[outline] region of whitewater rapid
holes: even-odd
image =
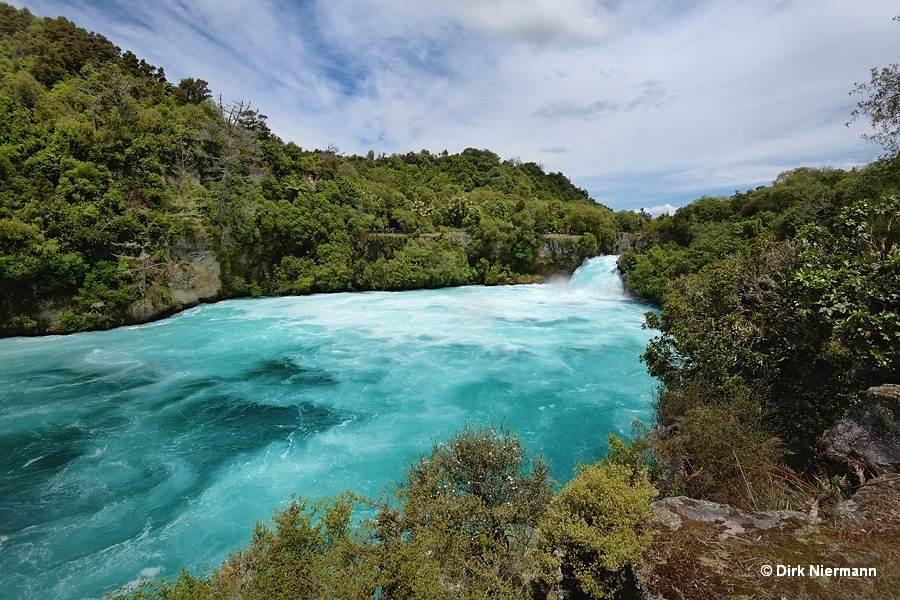
[[[217,566],[228,553],[249,540],[255,519],[265,519],[294,493],[319,497],[349,489],[373,496],[398,477],[407,460],[469,423],[501,423],[519,432],[529,447],[552,461],[555,477],[568,480],[576,461],[589,461],[605,451],[607,433],[627,434],[634,419],[648,420],[653,383],[638,358],[651,334],[640,328],[647,305],[628,297],[616,272],[614,256],[588,260],[570,280],[539,285],[236,300],[201,306],[152,324],[66,336],[0,339],[0,598],[92,598],[145,577],[173,577],[181,567]]]

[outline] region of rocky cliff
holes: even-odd
[[[542,275],[547,276],[555,274],[570,274],[579,267],[586,257],[580,253],[578,245],[581,236],[548,235],[544,237],[538,250],[538,262],[541,266]]]

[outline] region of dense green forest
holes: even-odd
[[[212,252],[220,265],[221,288],[214,297],[368,290],[396,290],[480,283],[493,284],[537,281],[550,272],[572,270],[584,257],[613,250],[624,212],[617,216],[559,173],[546,173],[539,163],[503,160],[488,150],[467,149],[458,154],[419,152],[387,156],[345,156],[335,147],[311,151],[281,140],[266,126],[266,117],[248,103],[215,100],[205,81],[189,78],[173,85],[162,70],[61,18],[45,19],[2,3],[0,7],[0,310],[0,334],[9,335],[105,328],[146,319],[182,308],[172,289],[190,252]]]
[[[788,504],[789,490],[799,483],[789,466],[809,477],[817,458],[816,442],[824,431],[849,411],[859,392],[872,385],[900,381],[900,159],[895,154],[854,170],[800,168],[780,174],[773,184],[728,197],[698,199],[670,216],[648,221],[619,259],[631,291],[661,304],[661,315],[647,314],[647,326],[659,331],[642,358],[662,384],[656,408],[658,426],[663,435],[658,448],[670,468],[671,486],[687,493],[748,506]],[[755,482],[751,488],[744,484],[738,463]]]

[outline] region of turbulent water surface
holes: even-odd
[[[628,433],[633,419],[647,420],[653,383],[637,359],[650,334],[640,328],[647,306],[626,297],[610,256],[589,261],[566,283],[492,288],[474,287],[395,293],[371,293],[231,301],[201,306],[153,324],[61,337],[0,339],[0,598],[92,598],[145,577],[174,576],[179,567],[213,566],[249,538],[254,520],[266,518],[294,492],[317,497],[349,489],[373,495],[397,478],[407,459],[460,429],[464,423],[503,422],[553,462],[555,476],[565,481],[576,463],[604,453],[607,433]]]

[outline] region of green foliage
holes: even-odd
[[[594,234],[590,232],[586,232],[582,236],[578,243],[578,254],[585,256],[594,256],[598,254],[599,250],[599,245],[597,239]]]
[[[733,505],[749,510],[777,510],[791,506],[791,500],[797,495],[791,484],[796,480],[791,471],[784,466],[784,444],[772,435],[761,405],[747,390],[737,389],[725,394],[699,379],[689,383],[660,390],[655,406],[661,430],[668,433],[655,442],[654,448],[667,467],[659,473],[659,484],[666,494],[685,495]]]
[[[640,524],[650,516],[649,502],[656,494],[656,490],[642,477],[636,477],[631,468],[612,462],[581,467],[573,479],[557,495],[540,527],[541,540],[533,555],[540,566],[543,580],[555,597],[565,597],[573,592],[580,592],[591,598],[613,598],[622,583],[625,566],[637,564],[651,540],[651,534],[640,532]]]
[[[658,479],[660,466],[658,459],[653,447],[655,439],[652,431],[646,428],[644,424],[637,420],[632,423],[632,434],[626,442],[614,434],[610,434],[607,438],[608,451],[606,456],[602,459],[601,464],[615,464],[629,468],[636,477],[643,477],[652,480]]]
[[[229,559],[218,573],[217,582],[219,586],[239,591],[241,598],[285,599],[333,597],[348,598],[365,598],[371,586],[371,575],[366,572],[370,564],[365,561],[365,547],[355,534],[351,521],[353,502],[346,494],[331,501],[323,501],[309,506],[307,501],[292,501],[284,509],[276,511],[271,524],[258,524],[248,548]]]
[[[538,457],[532,458],[517,436],[507,429],[468,426],[445,444],[435,444],[429,455],[423,455],[407,469],[404,480],[395,493],[398,509],[384,504],[378,514],[376,536],[383,549],[382,561],[387,579],[383,592],[390,598],[523,598],[530,584],[524,556],[533,539],[535,526],[546,510],[552,496],[549,466]]]
[[[631,291],[661,303],[661,312],[648,313],[646,327],[658,330],[642,357],[651,373],[663,383],[655,413],[660,439],[653,445],[661,461],[660,484],[670,493],[686,493],[755,509],[790,507],[802,485],[792,469],[806,470],[815,459],[817,439],[838,419],[844,416],[865,387],[899,379],[900,301],[898,286],[900,158],[894,156],[853,171],[801,168],[782,173],[772,184],[726,198],[703,198],[677,211],[674,216],[655,219],[629,234],[632,247],[619,260]]]
[[[304,257],[284,256],[275,270],[269,289],[275,294],[294,295],[300,295],[310,293],[315,279],[314,270],[315,264],[312,260]]]
[[[344,494],[334,499],[312,503],[294,498],[281,509],[276,509],[270,523],[257,523],[249,546],[229,557],[220,568],[205,576],[197,577],[183,570],[172,582],[164,580],[146,581],[124,596],[136,600],[187,600],[225,598],[291,600],[329,597],[350,599],[371,597],[374,580],[374,564],[369,558],[371,552],[351,522],[354,503],[350,495]]]
[[[589,233],[593,236],[602,250],[606,252],[611,252],[616,242],[616,225],[611,212],[607,210],[598,210],[594,207],[587,205],[579,205],[569,211],[566,217],[566,222],[569,228],[576,233],[582,234]]]
[[[813,223],[806,225],[792,242],[754,242],[739,253],[694,274],[673,280],[668,284],[661,320],[650,319],[662,333],[650,343],[644,357],[650,371],[671,389],[700,378],[720,395],[742,386],[765,400],[767,418],[774,434],[783,438],[798,457],[809,456],[819,435],[847,411],[859,389],[897,377],[899,364],[897,352],[899,295],[897,285],[898,226],[900,210],[897,200],[890,198],[878,202],[862,201],[842,210],[828,229]],[[634,261],[638,276],[641,262]]]
[[[421,153],[375,157],[343,156],[337,148],[306,150],[273,136],[264,116],[245,102],[213,103],[207,81],[187,77],[175,85],[168,83],[162,70],[63,19],[43,19],[0,3],[0,298],[0,335],[112,327],[173,308],[167,275],[183,249],[214,250],[222,266],[223,294],[292,294],[380,289],[398,290],[478,283],[500,284],[540,280],[541,273],[557,270],[539,251],[545,234],[569,230],[586,233],[579,248],[582,257],[613,249],[617,226],[612,214],[559,173],[546,173],[536,164],[501,160],[491,151],[468,148],[458,155]],[[114,278],[104,264],[122,264]]]
[[[472,279],[464,247],[448,239],[415,238],[410,240],[388,260],[377,260],[367,265],[360,280],[360,285],[366,289],[400,290],[418,288],[434,288],[466,284]]]
[[[627,286],[633,293],[656,302],[661,302],[665,293],[668,282],[682,275],[698,271],[702,257],[689,249],[652,247],[643,252],[627,251],[620,257],[619,264],[627,275]]]
[[[177,93],[177,101],[182,104],[199,104],[212,97],[208,86],[208,82],[202,79],[186,78],[179,82]]]
[[[811,224],[804,228],[798,237],[801,263],[794,276],[798,296],[802,300],[804,314],[815,318],[820,326],[830,331],[832,341],[852,354],[852,369],[858,378],[877,380],[879,372],[900,373],[900,220],[900,198],[892,197],[876,201],[859,202],[841,212],[834,227],[828,229]]]
[[[637,232],[643,229],[646,223],[649,219],[629,210],[623,210],[621,211],[617,211],[614,215],[618,228],[618,231],[625,232]]]
[[[634,471],[619,460],[640,451],[647,439],[642,429],[630,446],[623,444],[605,462],[579,468],[574,479],[554,496],[548,465],[530,453],[510,429],[468,426],[410,464],[391,496],[372,501],[349,493],[316,502],[293,498],[266,523],[257,523],[248,546],[229,556],[219,568],[198,576],[182,570],[175,579],[146,581],[130,591],[120,591],[115,597],[145,600],[336,598],[380,598],[405,599],[560,598],[582,593],[592,597],[609,597],[621,582],[626,566],[635,564],[650,539],[639,527],[649,515],[648,501],[656,494],[646,479],[646,470]],[[353,517],[358,505],[376,518]]]

